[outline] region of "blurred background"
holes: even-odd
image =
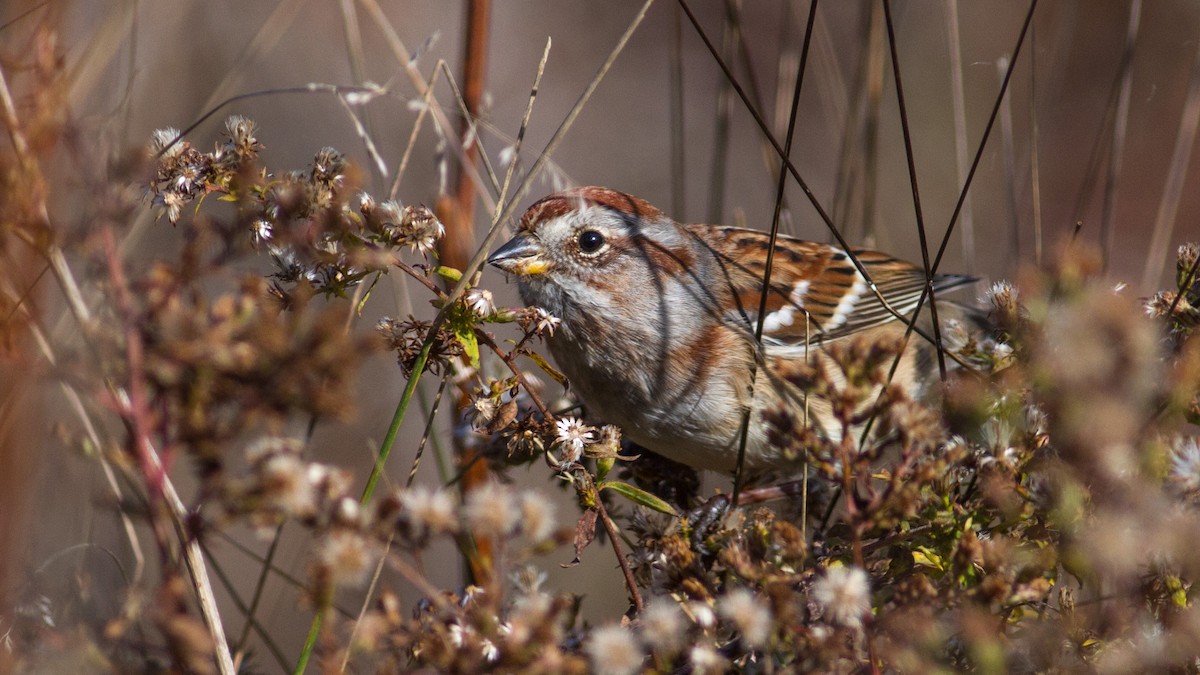
[[[17,2],[0,7],[0,57],[9,71],[29,58],[38,31],[52,26],[69,80],[64,112],[78,137],[56,150],[50,169],[88,174],[97,182],[120,175],[121,158],[146,146],[155,128],[192,128],[187,137],[203,151],[216,141],[227,115],[242,114],[258,122],[265,166],[303,169],[322,146],[335,146],[361,168],[364,190],[386,195],[421,111],[419,92],[397,58],[395,36],[426,82],[442,63],[461,81],[468,21],[465,2],[269,0]],[[1169,282],[1176,245],[1200,237],[1200,175],[1191,151],[1200,111],[1200,5],[1191,0],[1061,1],[1039,4],[940,269],[993,279],[1010,278],[1072,236],[1102,248],[1111,280],[1142,296]],[[678,3],[656,1],[518,208],[567,184],[601,184],[640,195],[679,220],[770,227],[779,169],[763,135]],[[792,161],[847,240],[920,261],[920,248],[882,7],[878,2],[823,2],[817,11],[797,118]],[[1012,0],[892,3],[895,36],[925,225],[934,246],[941,241],[993,110],[1029,5]],[[49,381],[23,388],[0,438],[11,455],[0,475],[18,484],[2,508],[8,585],[37,585],[51,601],[86,578],[99,616],[121,602],[122,570],[130,564],[96,464],[55,444],[47,430],[61,407],[61,392]],[[552,43],[519,162],[529,167],[641,9],[638,1],[574,3],[529,0],[492,5],[482,46],[481,148],[495,164],[517,135],[541,54]],[[798,0],[692,1],[689,7],[775,135],[784,138],[810,3]],[[365,475],[404,382],[392,356],[379,354],[364,372],[355,424],[319,426],[311,446],[317,458]],[[564,548],[537,562],[551,575],[550,585],[584,595],[584,616],[613,618],[625,609],[625,598],[602,592],[621,586],[610,552],[594,546],[579,567],[560,568],[571,556]],[[425,117],[396,195],[404,204],[430,204],[455,191],[459,159]],[[267,586],[259,616],[285,654],[297,654],[310,620],[307,606],[287,580],[275,574]],[[93,195],[84,185],[68,184],[53,192],[51,218],[71,237],[88,230]],[[152,260],[182,232],[146,214],[135,226],[124,250],[131,260]],[[827,242],[831,234],[799,188],[788,180],[784,232]],[[230,541],[213,541],[212,553],[243,597],[252,593],[260,564]],[[354,85],[386,85],[387,93],[357,107],[363,132],[332,94],[293,91],[311,84]],[[359,324],[368,331],[379,317],[403,315],[410,301],[396,274],[392,287],[376,294]],[[302,532],[285,530],[275,564],[303,577],[309,543]],[[464,579],[455,553],[448,545],[424,561],[431,580],[452,589]],[[575,520],[573,499],[550,486],[547,472],[536,465],[513,475],[561,498],[563,525]],[[392,466],[392,476],[404,476],[424,420],[407,421]],[[462,119],[443,72],[432,92],[455,125]],[[499,273],[487,271],[483,282],[502,304],[519,304]],[[269,545],[248,529],[232,530],[236,543],[261,556]],[[224,589],[217,588],[229,632],[241,631],[241,618]],[[41,311],[53,326],[62,308],[48,291]],[[491,215],[477,203],[471,225],[481,238]],[[375,172],[364,138],[369,138],[389,173]],[[0,375],[0,395],[15,385],[12,369]],[[455,414],[444,405],[439,429],[449,429]],[[355,610],[363,598],[348,593],[339,603]],[[424,300],[414,299],[417,314],[432,314]],[[73,549],[88,541],[105,553]],[[428,465],[418,480],[438,480]]]

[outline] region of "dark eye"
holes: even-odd
[[[590,254],[595,253],[601,249],[605,243],[605,239],[602,234],[594,230],[587,230],[578,235],[578,244],[581,251],[586,254]]]

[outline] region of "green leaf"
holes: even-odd
[[[939,554],[924,546],[920,546],[912,552],[914,563],[916,564],[932,568],[941,571],[945,571],[945,564],[942,558]]]
[[[437,275],[456,283],[462,279],[462,272],[454,268],[446,266],[438,266],[432,271]]]
[[[566,376],[554,368],[539,354],[535,352],[527,352],[526,355],[538,365],[545,372],[554,379],[561,385],[566,386],[567,382]]]
[[[456,325],[454,331],[456,337],[462,346],[465,355],[467,356],[472,367],[478,369],[480,365],[480,352],[477,338],[474,331],[473,327],[469,325]]]
[[[646,491],[629,484],[619,481],[609,481],[598,485],[599,490],[611,489],[635,503],[665,514],[678,517],[678,513],[671,505],[660,498]]]
[[[380,272],[375,274],[375,276],[367,290],[363,294],[361,298],[355,307],[355,312],[357,316],[361,317],[363,308],[370,297],[374,288],[381,278],[384,273]]]

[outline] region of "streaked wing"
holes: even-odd
[[[895,320],[895,316],[877,297],[845,251],[837,247],[780,236],[777,241],[764,322],[764,337],[778,344],[795,344],[840,338]],[[769,237],[766,233],[738,228],[714,227],[708,230],[713,251],[722,259],[734,306],[729,313],[729,319],[756,326]],[[917,305],[926,282],[923,268],[879,252],[855,249],[854,254],[891,308],[903,316],[909,316]],[[934,290],[939,293],[973,283],[975,278],[959,275],[934,275]]]

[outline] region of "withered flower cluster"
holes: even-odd
[[[988,289],[992,333],[951,325],[942,339],[959,367],[932,400],[916,400],[889,380],[904,343],[893,337],[836,342],[788,378],[824,420],[822,427],[794,407],[766,412],[770,441],[795,459],[796,472],[744,487],[733,506],[725,489],[712,498],[695,473],[637,449],[524,368],[566,383],[538,351],[559,320],[539,308],[505,308],[472,277],[453,301],[446,288],[466,275],[438,265],[435,246],[445,231],[429,209],[375,199],[357,189],[355,168],[327,147],[304,170],[274,174],[261,167],[253,122],[235,116],[215,150],[203,154],[171,129],[155,134],[151,201],[186,236],[152,264],[135,269],[121,261],[113,236],[79,252],[98,273],[91,295],[101,298],[83,338],[59,367],[70,390],[89,393],[82,419],[107,419],[86,449],[116,466],[138,505],[119,510],[149,522],[164,571],[90,631],[48,625],[55,602],[31,597],[18,616],[0,616],[16,664],[34,667],[51,662],[44,654],[82,642],[115,670],[145,669],[161,659],[179,670],[210,671],[217,643],[192,599],[203,583],[180,562],[187,547],[229,535],[236,524],[273,538],[285,522],[308,538],[307,570],[290,600],[323,618],[308,649],[329,669],[459,672],[748,672],[1194,670],[1200,651],[1200,617],[1191,593],[1200,565],[1192,550],[1200,530],[1200,393],[1200,343],[1194,340],[1200,296],[1196,245],[1180,248],[1176,287],[1140,305],[1099,279],[1099,265],[1079,244],[1063,250],[1052,267]],[[382,347],[397,354],[399,378],[457,384],[466,413],[451,433],[496,475],[462,496],[452,483],[383,485],[313,456],[312,439],[294,430],[346,419],[356,407],[354,386],[365,355]],[[610,591],[630,599],[630,612],[592,623],[580,620],[584,592],[549,587],[538,556],[564,562],[602,554],[596,541],[612,547],[622,577]],[[397,272],[428,298],[437,315],[382,320],[371,338],[350,328],[380,275]],[[575,499],[570,515],[542,491],[515,488],[505,479],[518,465],[534,465]],[[429,580],[446,549],[471,562],[475,584],[447,590]],[[169,480],[193,470],[200,486],[179,514],[170,510]],[[370,595],[361,612],[338,613],[344,592],[359,589]],[[429,438],[400,438],[406,456],[421,455]],[[509,341],[488,332],[501,323],[518,329]],[[88,425],[80,421],[63,435],[82,438]],[[404,582],[375,581],[382,569]]]

